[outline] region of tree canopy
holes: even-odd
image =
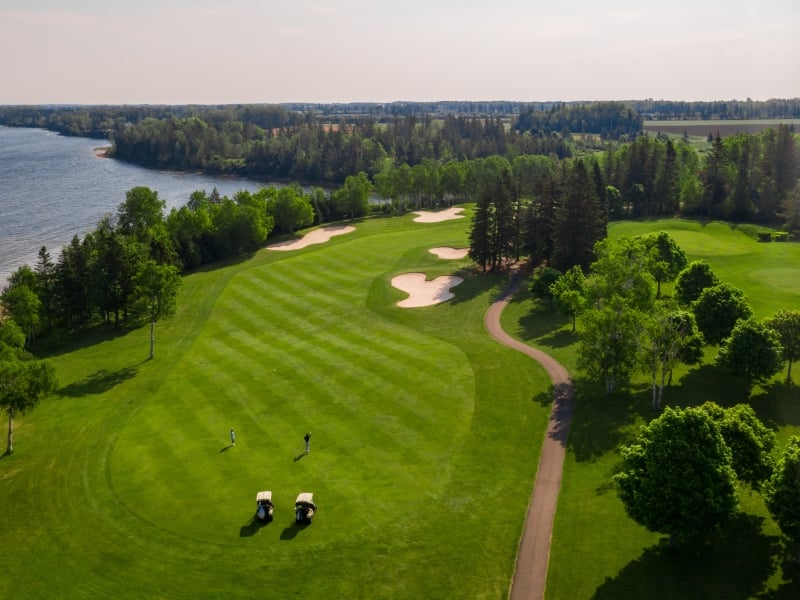
[[[644,426],[635,442],[622,448],[623,463],[621,471],[613,477],[618,486],[618,492],[627,513],[631,518],[651,531],[668,534],[671,540],[682,539],[713,530],[729,521],[738,510],[738,495],[735,472],[732,465],[732,455],[715,420],[700,408],[675,409],[667,408],[660,416]]]

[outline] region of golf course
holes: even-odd
[[[352,221],[338,236],[296,249],[263,249],[249,257],[184,276],[176,314],[155,324],[155,357],[149,361],[149,325],[134,330],[96,329],[49,356],[58,373],[58,391],[15,421],[13,453],[0,458],[0,547],[4,548],[0,598],[507,598],[552,401],[549,377],[537,363],[488,336],[483,315],[508,285],[508,274],[481,274],[467,257],[445,258],[430,249],[467,247],[472,207],[467,205],[461,219],[417,222],[412,214]],[[575,369],[578,340],[570,321],[532,297],[525,281],[501,316],[507,333],[552,355],[577,377],[577,395],[552,543],[546,598],[796,598],[800,593],[800,575],[785,563],[781,535],[756,491],[741,491],[742,515],[706,547],[688,554],[668,549],[664,537],[647,531],[626,516],[611,479],[620,461],[619,446],[634,439],[640,426],[653,418],[645,375],[630,390],[605,396],[584,385]],[[771,316],[778,308],[800,309],[800,243],[760,243],[748,228],[715,222],[663,220],[612,223],[610,237],[667,231],[692,259],[706,259],[722,281],[743,289],[758,318]],[[679,368],[664,395],[667,406],[697,405],[709,400],[728,406],[748,400],[764,422],[776,429],[781,451],[790,436],[800,434],[800,390],[784,384],[785,370],[747,398],[740,381],[712,366],[716,348],[708,348],[703,365]],[[454,278],[447,302],[403,308],[408,294],[391,285],[394,278],[411,273]],[[318,509],[312,525],[295,524],[294,501],[299,492],[313,492]],[[271,490],[275,520],[265,524],[255,519],[257,492]],[[310,451],[306,454],[303,435],[311,431]]]

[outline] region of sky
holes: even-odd
[[[305,102],[371,102],[461,100],[545,101],[662,99],[669,100],[759,100],[800,97],[800,0],[279,0],[0,0],[0,104],[211,104]]]

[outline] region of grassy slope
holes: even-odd
[[[768,516],[759,495],[744,489],[740,501],[746,514],[703,553],[690,555],[666,550],[662,536],[645,531],[626,516],[610,481],[620,459],[616,448],[636,436],[639,426],[654,416],[649,409],[649,391],[643,378],[632,392],[608,397],[581,389],[570,435],[564,480],[555,525],[547,594],[547,598],[748,598],[768,588],[775,598],[797,598],[800,578],[782,574],[779,531]],[[706,259],[721,279],[743,289],[759,318],[774,314],[778,308],[800,308],[800,244],[758,243],[740,229],[724,224],[668,220],[639,223],[627,222],[611,224],[611,237],[668,230],[691,259]],[[577,338],[567,320],[553,321],[553,314],[540,308],[527,293],[512,303],[503,315],[504,328],[553,354],[574,373]],[[744,400],[740,382],[710,366],[715,352],[709,348],[704,366],[678,370],[676,385],[664,392],[667,405],[697,404],[710,399],[727,406]],[[782,386],[783,372],[769,386],[755,389],[752,402],[760,417],[777,429],[781,449],[789,435],[800,434],[800,389]]]
[[[54,358],[62,385],[59,394],[17,422],[15,454],[0,460],[1,545],[14,551],[0,578],[0,597],[220,597],[505,597],[549,407],[530,398],[547,387],[546,375],[528,359],[491,341],[483,328],[483,314],[505,281],[469,275],[450,303],[408,311],[393,306],[404,295],[388,285],[392,275],[421,269],[431,276],[453,272],[469,261],[440,261],[426,250],[436,245],[465,245],[467,219],[421,226],[407,217],[359,222],[357,232],[296,252],[261,251],[250,260],[186,277],[176,316],[157,325],[156,360],[146,361],[147,329],[95,339]],[[295,494],[313,490],[321,508],[311,527],[295,528],[292,510]],[[271,488],[277,505],[275,522],[259,528],[252,522],[255,492]],[[311,454],[301,456],[303,432],[312,430]],[[237,446],[227,449],[230,426],[237,430]]]

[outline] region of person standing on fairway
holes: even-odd
[[[235,446],[236,441],[234,429],[232,427],[230,431],[231,446]]]
[[[310,441],[311,433],[307,432],[304,437],[305,445],[305,450],[306,454],[308,454],[310,450]]]

